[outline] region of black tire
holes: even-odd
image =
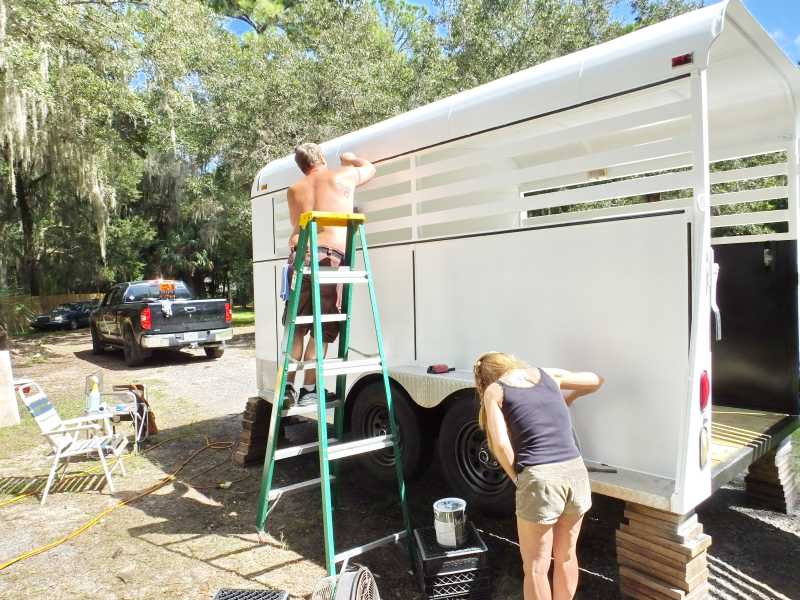
[[[204,351],[207,357],[211,359],[218,359],[222,357],[225,349],[224,346],[204,346]]]
[[[77,320],[70,320],[68,323],[68,328],[73,331],[77,330],[79,327]]]
[[[124,342],[123,347],[124,359],[127,366],[138,366],[142,364],[147,356],[136,341],[132,331],[129,327],[124,330]]]
[[[399,433],[405,479],[414,479],[420,475],[429,457],[421,424],[418,417],[406,396],[398,387],[392,385],[392,396]],[[383,382],[377,380],[367,384],[351,401],[353,406],[350,418],[349,429],[352,439],[373,437],[387,433],[389,428],[387,410]],[[392,447],[378,452],[370,452],[359,457],[359,463],[376,479],[387,483],[396,481],[395,461]]]
[[[103,354],[105,349],[105,345],[101,341],[99,334],[93,324],[90,328],[91,333],[92,347],[92,354],[97,355]]]
[[[473,396],[462,396],[455,399],[444,416],[438,441],[438,448],[443,474],[455,496],[465,499],[468,505],[487,515],[494,516],[505,516],[513,514],[515,503],[515,486],[508,478],[489,451],[485,433],[478,426],[478,400]]]

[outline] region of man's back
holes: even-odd
[[[342,168],[334,170],[328,169],[326,165],[315,166],[306,173],[305,177],[290,187],[287,196],[291,219],[294,229],[289,242],[290,247],[295,247],[299,234],[298,221],[301,214],[310,211],[320,211],[346,213],[353,213],[353,199],[356,186],[365,183],[374,175],[374,167],[367,161],[348,154],[342,156]],[[344,252],[346,240],[346,230],[342,227],[320,227],[318,231],[318,245]]]

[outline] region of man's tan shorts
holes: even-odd
[[[541,524],[553,524],[563,515],[579,516],[587,512],[591,506],[591,490],[587,470],[581,456],[569,461],[525,467],[518,475],[516,495],[516,514],[519,518]]]

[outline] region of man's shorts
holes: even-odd
[[[526,467],[518,474],[516,497],[516,513],[518,517],[528,521],[547,525],[556,523],[562,515],[581,516],[591,508],[591,490],[587,470],[581,456],[567,461]]]
[[[320,315],[341,313],[342,284],[322,284],[320,288]],[[309,316],[313,314],[311,277],[308,275],[303,278],[298,307],[297,316]],[[330,267],[339,268],[343,257],[338,251],[320,246],[318,250],[318,264],[322,267]],[[338,337],[339,329],[339,322],[322,323],[323,343],[331,343]],[[313,338],[313,324],[297,324],[295,328],[295,335],[304,336],[310,332]],[[286,325],[286,319],[289,302],[285,302],[282,324]],[[288,258],[289,264],[293,265],[295,260],[295,254],[293,250]],[[307,254],[304,262],[306,266],[311,263]]]

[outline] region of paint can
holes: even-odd
[[[434,502],[433,506],[434,518],[434,524],[437,542],[440,546],[452,548],[457,548],[465,543],[466,515],[466,501],[459,498],[444,498]]]

